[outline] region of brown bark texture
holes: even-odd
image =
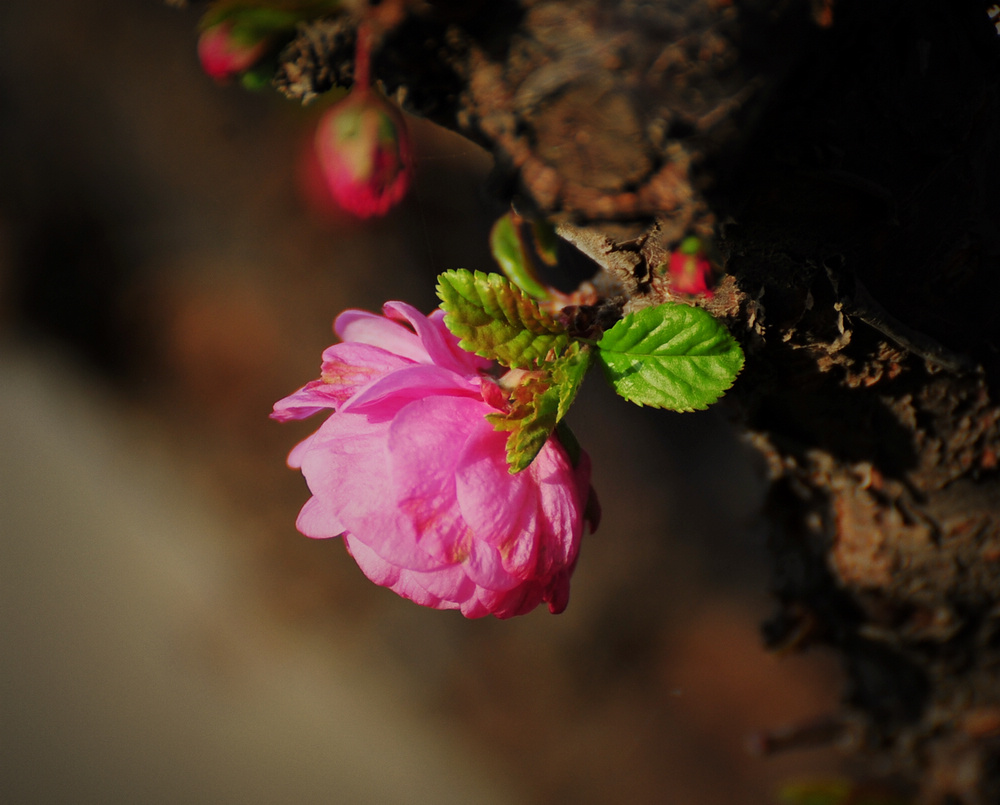
[[[763,629],[766,642],[780,652],[823,643],[841,653],[849,681],[841,710],[826,723],[764,741],[764,750],[819,738],[838,741],[861,760],[862,775],[897,784],[914,803],[1000,803],[1000,409],[997,405],[1000,337],[994,305],[1000,293],[1000,38],[985,2],[748,0],[441,0],[402,4],[403,18],[377,38],[372,73],[405,108],[463,134],[495,156],[494,191],[524,214],[551,218],[564,236],[615,278],[629,307],[641,307],[670,298],[658,267],[685,234],[709,238],[725,274],[713,299],[698,302],[723,319],[745,348],[748,363],[726,402],[767,461],[772,482],[768,500],[776,612]],[[355,22],[349,16],[306,24],[282,55],[277,88],[304,101],[350,80]]]

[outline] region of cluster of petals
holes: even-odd
[[[361,218],[384,215],[404,198],[410,185],[412,173],[412,145],[402,114],[372,88],[361,86],[325,112],[318,125],[315,136],[316,152],[327,187],[340,207]]]
[[[484,418],[504,402],[491,373],[492,363],[460,348],[457,339],[446,329],[440,309],[427,317],[405,303],[388,302],[383,316],[351,309],[338,316],[334,329],[342,341],[324,351],[320,378],[275,404],[273,418],[284,421],[332,411],[317,431],[294,448],[287,463],[303,472],[312,495],[301,511],[296,525],[304,535],[319,538],[341,536],[366,577],[423,606],[460,610],[466,617],[508,617],[528,612],[545,601],[552,612],[563,611],[568,601],[570,576],[575,565],[585,524],[596,527],[596,501],[592,500],[589,458],[582,451],[575,467],[560,441],[552,436],[529,467],[516,475],[507,471],[505,437]]]
[[[271,42],[266,38],[256,37],[240,33],[231,21],[224,21],[209,27],[202,32],[198,42],[198,52],[199,60],[205,73],[220,83],[225,83],[240,75],[255,66],[267,52]]]

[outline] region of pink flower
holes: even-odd
[[[381,216],[403,199],[409,187],[412,174],[412,147],[403,116],[373,89],[361,86],[324,113],[318,125],[315,138],[316,151],[329,190],[339,205],[359,217]]]
[[[204,72],[220,83],[225,83],[253,67],[266,53],[271,41],[266,37],[258,37],[238,32],[231,21],[224,21],[206,28],[201,34],[198,43],[198,55]]]
[[[272,417],[282,421],[303,418],[327,409],[336,412],[289,454],[289,467],[301,468],[312,494],[298,516],[297,527],[306,536],[324,538],[340,535],[367,578],[423,606],[459,610],[469,618],[491,614],[503,618],[528,612],[544,600],[554,614],[567,605],[570,576],[576,562],[585,520],[596,528],[597,510],[590,484],[590,460],[583,451],[575,468],[558,438],[551,437],[531,465],[519,474],[509,474],[505,456],[506,433],[495,431],[485,417],[503,404],[504,396],[489,373],[491,363],[459,348],[457,340],[445,327],[440,309],[427,317],[401,301],[384,305],[385,317],[352,309],[339,315],[334,329],[343,342],[324,351],[321,378],[275,404]]]

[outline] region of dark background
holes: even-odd
[[[485,233],[498,210],[482,189],[490,161],[472,145],[416,121],[417,183],[407,201],[385,219],[364,224],[311,207],[303,153],[318,109],[211,83],[196,64],[196,15],[149,0],[7,0],[0,8],[0,610],[5,649],[0,665],[0,795],[10,802],[486,802],[768,803],[782,783],[836,770],[832,749],[761,760],[745,752],[748,734],[821,715],[835,706],[839,677],[829,657],[773,658],[761,650],[756,623],[768,613],[763,530],[757,514],[766,481],[721,411],[676,415],[631,407],[590,377],[569,420],[593,458],[604,523],[584,544],[568,611],[499,622],[422,609],[368,583],[337,541],[309,541],[293,529],[306,486],[283,462],[289,448],[319,423],[279,425],[266,418],[272,403],[315,376],[334,316],[345,307],[376,309],[389,298],[431,309],[435,273],[455,267],[489,270]]]

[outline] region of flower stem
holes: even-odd
[[[363,20],[357,27],[354,72],[354,91],[359,92],[366,92],[370,87],[370,55],[371,35],[368,20]]]

